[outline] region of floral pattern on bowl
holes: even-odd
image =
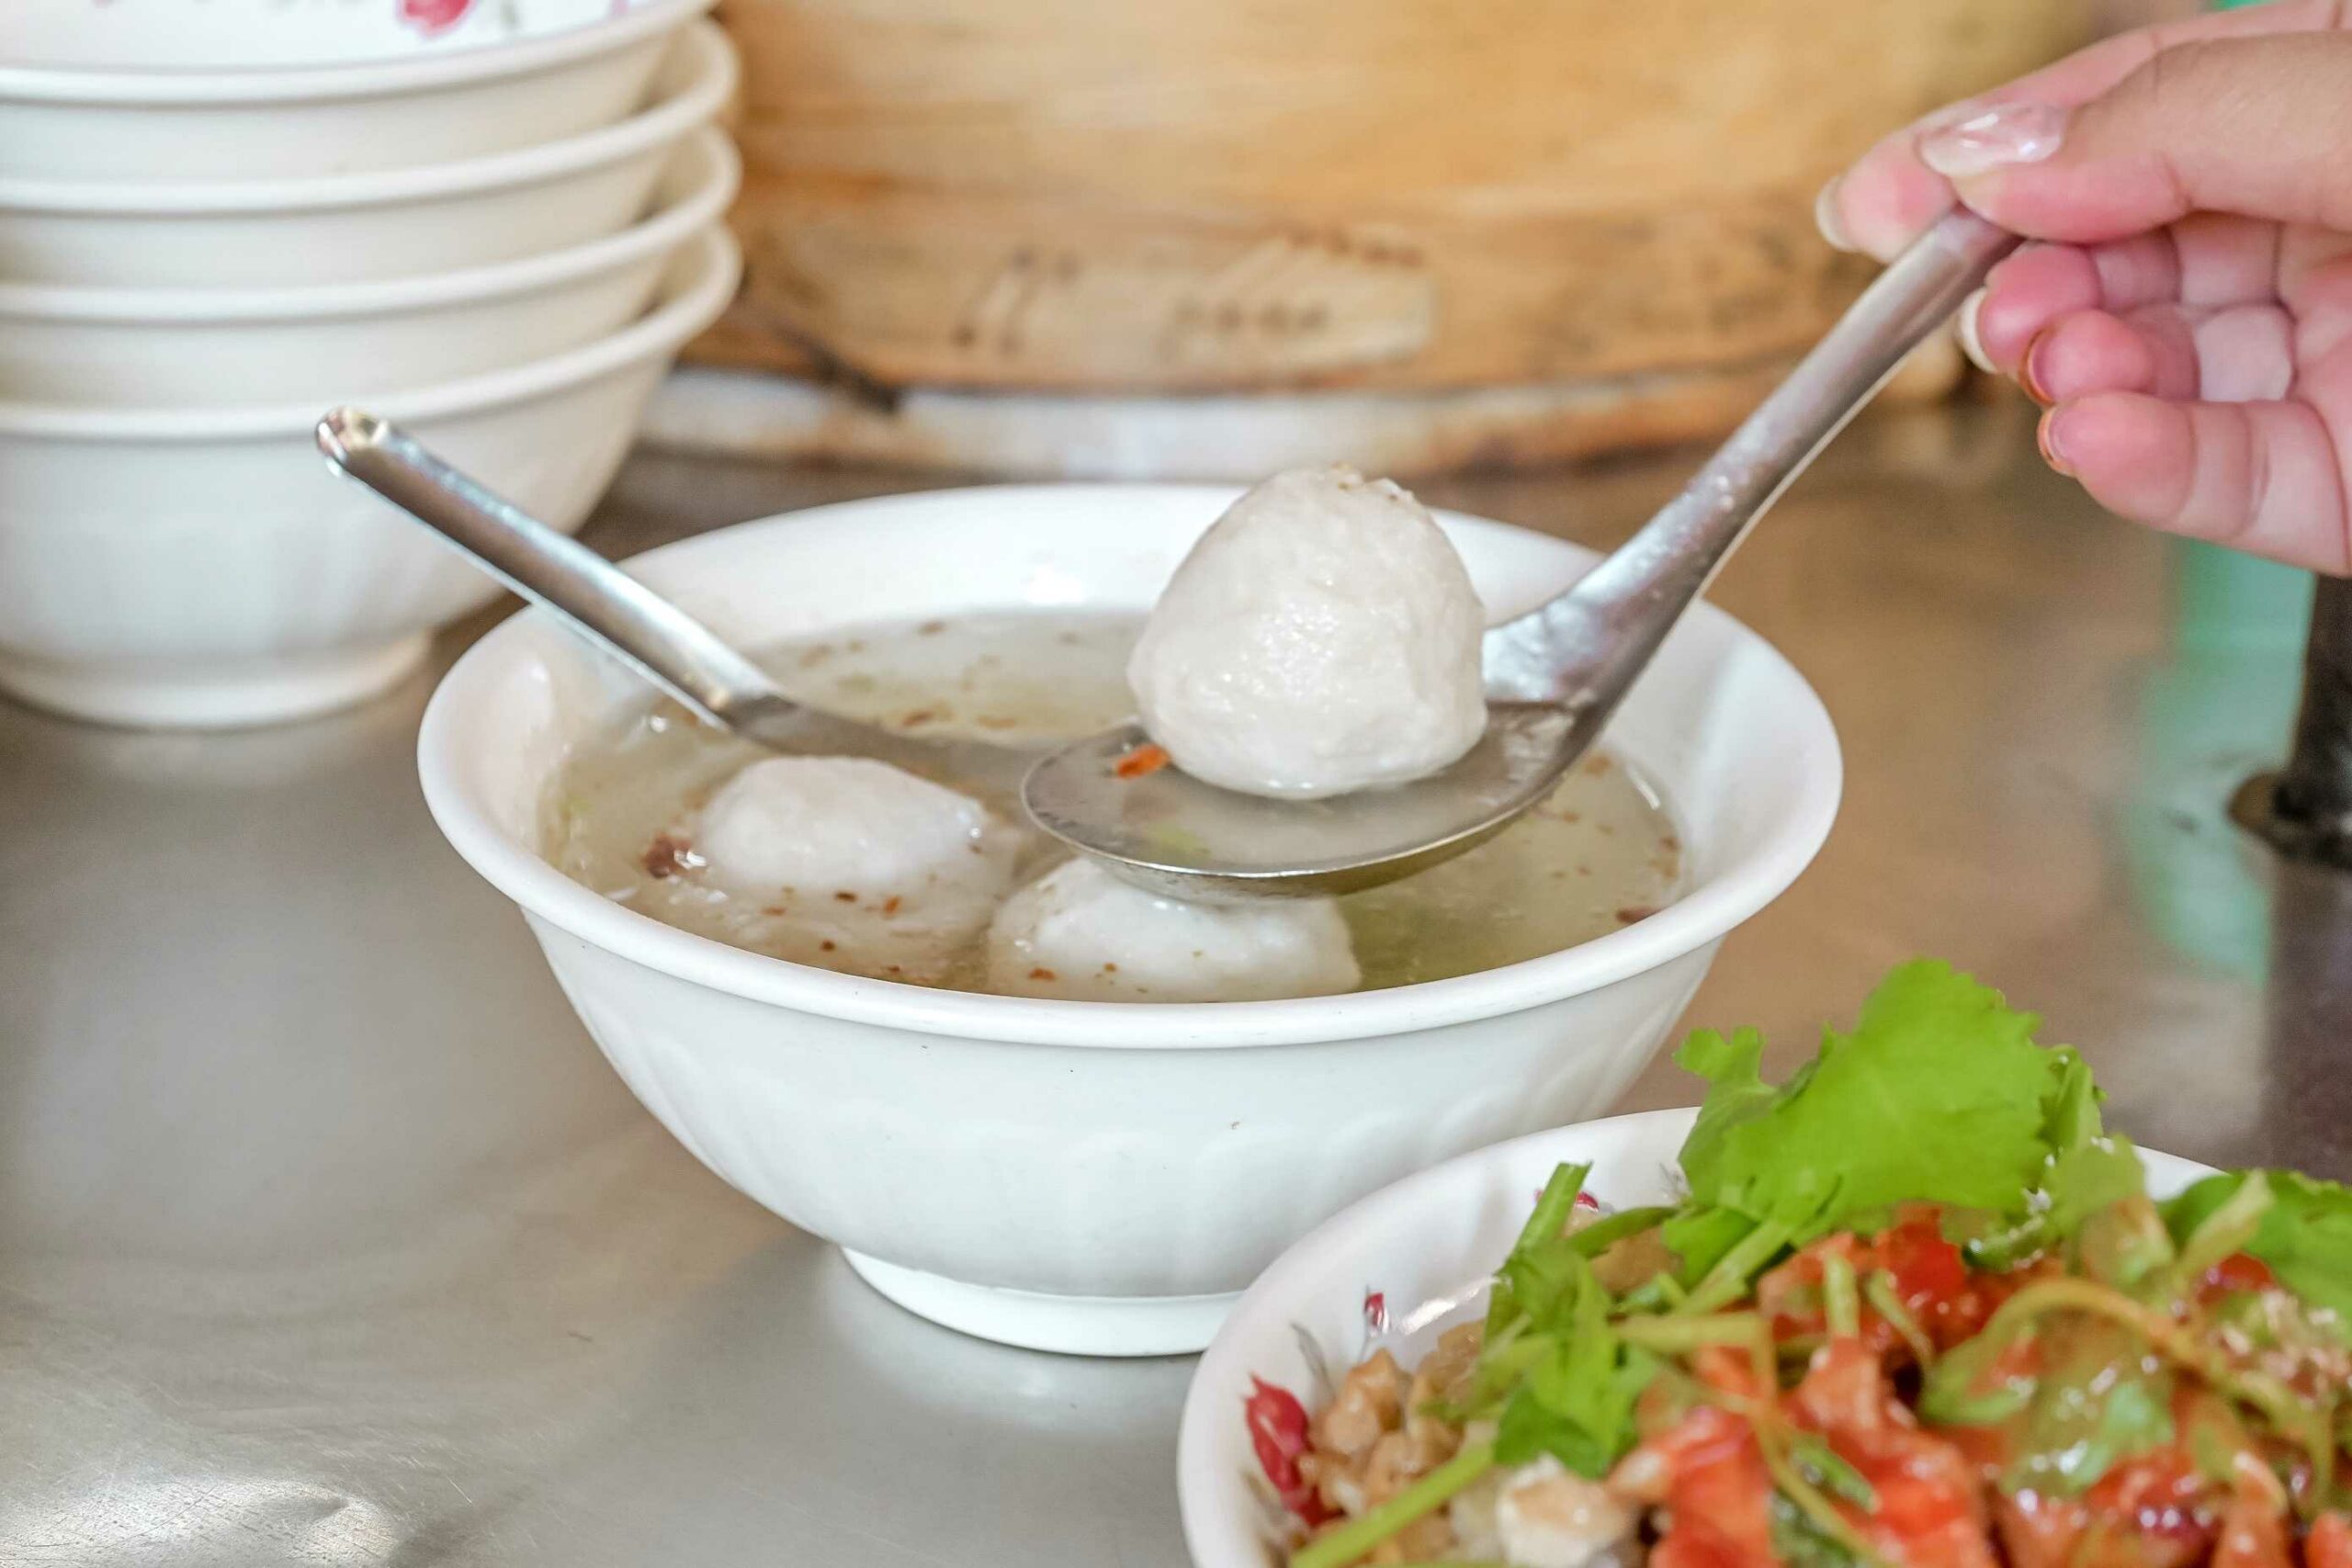
[[[1261,1530],[1277,1560],[1335,1515],[1300,1474],[1299,1462],[1310,1447],[1313,1414],[1330,1404],[1346,1372],[1385,1348],[1408,1368],[1416,1363],[1443,1332],[1475,1318],[1482,1309],[1491,1278],[1482,1275],[1456,1289],[1425,1298],[1400,1317],[1391,1318],[1385,1290],[1366,1286],[1361,1299],[1362,1332],[1351,1353],[1338,1354],[1295,1319],[1290,1326],[1306,1367],[1305,1396],[1254,1373],[1241,1408],[1258,1466],[1244,1476],[1261,1510]],[[1576,1197],[1578,1216],[1598,1218],[1615,1210],[1586,1190]]]
[[[245,71],[382,62],[507,45],[582,29],[657,7],[661,0],[8,0],[11,64],[82,71]]]

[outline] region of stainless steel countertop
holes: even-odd
[[[435,835],[413,784],[411,740],[428,681],[359,712],[288,729],[214,738],[103,732],[0,707],[0,1563],[282,1564],[1179,1564],[1173,1427],[1190,1361],[1085,1362],[990,1347],[914,1320],[865,1292],[833,1254],[710,1178],[637,1107],[573,1021],[517,916]],[[1841,825],[1811,874],[1726,947],[1691,1016],[1768,1027],[1785,1066],[1893,960],[1934,953],[1982,972],[2090,1052],[2124,1130],[2181,1154],[2352,1176],[2352,878],[2274,869],[2220,814],[2229,785],[2279,747],[2296,690],[2297,581],[2113,525],[2035,462],[2023,410],[2006,405],[1866,421],[1784,504],[1726,575],[1715,597],[1783,648],[1822,691],[1845,738],[1850,779]],[[908,481],[644,456],[634,459],[589,536],[606,551]],[[1430,499],[1610,545],[1673,488],[1686,454],[1549,476],[1431,483]],[[1689,1088],[1660,1063],[1628,1104],[1688,1100]],[[444,639],[446,658],[492,615]]]

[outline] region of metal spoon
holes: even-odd
[[[1340,894],[1402,877],[1472,848],[1542,801],[1594,741],[1668,632],[1758,519],[1916,347],[2019,241],[1962,209],[1944,218],[1889,266],[1695,476],[1641,531],[1557,598],[1485,634],[1483,665],[1490,705],[1487,736],[1466,757],[1436,775],[1405,785],[1306,802],[1259,798],[1203,784],[1169,766],[1132,778],[1118,765],[1150,739],[1133,722],[1086,739],[1044,758],[1027,776],[1023,800],[1042,828],[1133,882],[1173,897],[1207,900]]]
[[[346,406],[327,413],[316,425],[316,443],[334,467],[421,520],[521,595],[552,608],[580,633],[629,666],[707,722],[785,754],[870,756],[924,776],[1012,799],[1037,753],[977,740],[909,734],[812,708],[786,695],[760,668],[697,621],[583,545],[538,521],[445,462],[388,422]]]

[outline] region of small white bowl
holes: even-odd
[[[1611,742],[1657,783],[1680,821],[1691,882],[1683,898],[1653,917],[1574,949],[1462,978],[1333,998],[1216,1005],[1078,1003],[931,990],[801,967],[672,929],[573,882],[541,859],[542,809],[565,756],[643,697],[640,685],[536,611],[494,629],[448,674],[424,718],[418,749],[425,798],[445,835],[483,877],[522,907],[569,997],[622,1078],[684,1144],[724,1179],[800,1226],[840,1244],[869,1283],[917,1313],[984,1337],[1063,1351],[1136,1356],[1198,1349],[1246,1282],[1296,1235],[1383,1182],[1465,1149],[1596,1111],[1609,1104],[1662,1042],[1725,936],[1795,878],[1829,830],[1841,779],[1836,738],[1817,698],[1781,658],[1721,612],[1702,605],[1678,629],[1611,729]],[[630,570],[745,647],[857,625],[1026,607],[1142,612],[1234,491],[1210,487],[1066,485],[938,491],[839,505],[725,530],[638,557]],[[1509,615],[1546,597],[1589,567],[1591,553],[1516,527],[1444,517],[1491,609]]]
[[[1538,1191],[1558,1164],[1590,1162],[1589,1190],[1619,1208],[1673,1201],[1678,1156],[1696,1113],[1683,1109],[1621,1116],[1549,1131],[1472,1153],[1394,1184],[1332,1218],[1285,1251],[1242,1296],[1200,1362],[1187,1393],[1179,1441],[1178,1483],[1183,1529],[1195,1568],[1281,1568],[1272,1517],[1250,1480],[1259,1471],[1242,1416],[1253,1376],[1287,1390],[1311,1405],[1317,1389],[1382,1346],[1408,1367],[1428,1351],[1445,1330],[1483,1312],[1487,1281],[1513,1245]],[[2142,1151],[2153,1190],[2167,1195],[2211,1173],[2208,1168],[2167,1155]]]
[[[144,289],[0,284],[0,400],[121,408],[201,404],[228,388],[241,403],[349,400],[388,390],[441,382],[548,356],[614,332],[643,311],[673,254],[722,216],[739,186],[741,163],[724,134],[707,127],[676,151],[648,218],[617,234],[523,260],[418,277],[271,289]]]
[[[676,145],[714,118],[733,91],[739,73],[733,49],[714,24],[697,21],[679,33],[661,66],[651,106],[626,120],[564,140],[461,162],[352,175],[184,183],[0,178],[0,281],[85,286],[247,287],[349,282],[414,276],[533,255],[615,232],[638,219]]]
[[[350,704],[395,682],[424,656],[429,629],[487,601],[496,591],[481,572],[370,493],[334,476],[311,444],[321,403],[280,407],[118,411],[0,404],[0,689],[74,716],[132,725],[219,727],[277,721]],[[582,520],[624,457],[644,401],[679,348],[723,310],[739,276],[739,256],[723,230],[710,230],[677,258],[650,314],[584,347],[511,369],[385,397],[371,405],[554,525],[570,530]]]
[[[609,123],[639,107],[671,32],[712,6],[701,0],[474,0],[452,26],[429,26],[438,10],[398,0],[291,5],[277,0],[8,0],[0,49],[0,174],[53,180],[207,180],[353,173],[469,158],[546,142]]]

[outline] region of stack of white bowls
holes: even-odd
[[[618,468],[647,398],[680,347],[714,320],[734,292],[740,260],[721,221],[741,177],[735,152],[713,122],[735,88],[736,61],[702,0],[0,0],[0,687],[43,706],[106,722],[196,727],[266,723],[350,704],[394,683],[425,656],[429,630],[488,599],[487,580],[379,500],[329,472],[312,445],[312,424],[330,404],[351,401],[390,418],[557,527],[576,529]]]

